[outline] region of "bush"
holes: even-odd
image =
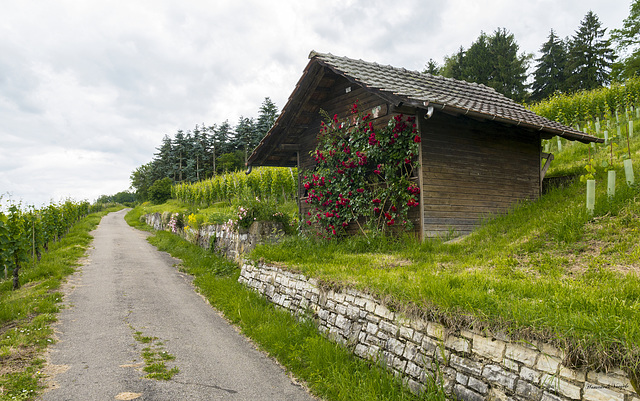
[[[153,183],[149,189],[149,197],[151,201],[155,204],[161,204],[165,202],[171,198],[171,194],[172,180],[168,177],[162,178],[164,179],[157,180]]]

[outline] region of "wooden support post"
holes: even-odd
[[[544,153],[544,151],[541,155],[543,159],[546,159],[545,165],[543,167],[540,174],[540,187],[542,190],[542,186],[543,180],[550,165],[550,161],[554,160],[554,155],[550,153]]]

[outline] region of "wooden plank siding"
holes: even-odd
[[[540,193],[540,134],[515,127],[508,127],[494,122],[482,122],[459,116],[458,117],[436,112],[429,120],[420,120],[421,136],[422,206],[425,237],[443,236],[453,230],[460,235],[470,233],[482,220],[495,214],[505,212],[516,203],[525,199],[536,200]]]

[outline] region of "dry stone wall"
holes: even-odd
[[[171,231],[178,235],[203,248],[213,250],[232,260],[240,261],[243,254],[247,253],[253,249],[260,243],[269,243],[277,241],[284,235],[281,223],[265,222],[255,222],[247,229],[243,229],[237,230],[225,224],[218,224],[204,225],[198,229],[173,229],[170,225],[171,213],[154,213],[143,216],[147,225],[151,226],[156,230],[162,230]]]
[[[318,321],[319,329],[337,341],[353,347],[355,353],[362,358],[382,361],[394,372],[403,376],[411,389],[416,392],[423,389],[429,378],[434,378],[444,385],[446,391],[464,401],[497,400],[565,401],[640,401],[625,372],[618,370],[606,373],[575,370],[564,367],[561,363],[564,356],[562,351],[543,343],[533,345],[509,341],[506,337],[496,338],[469,331],[451,332],[441,324],[417,319],[407,319],[392,311],[369,295],[350,289],[339,291],[324,288],[314,279],[262,263],[255,264],[246,262],[242,264],[239,281],[262,294],[271,301],[297,315],[310,315]]]

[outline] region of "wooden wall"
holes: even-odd
[[[430,119],[419,121],[422,132],[422,188],[424,232],[425,237],[446,235],[452,228],[459,234],[469,233],[482,219],[497,213],[505,212],[517,202],[525,199],[536,200],[540,193],[540,138],[538,133],[487,121],[483,122],[460,116],[453,116],[436,111]]]

